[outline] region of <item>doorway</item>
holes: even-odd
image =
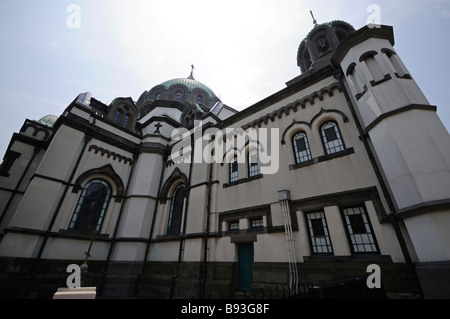
[[[238,261],[239,283],[239,290],[244,291],[250,291],[250,287],[252,283],[253,278],[252,274],[254,258],[254,248],[253,243],[243,243],[238,245]]]

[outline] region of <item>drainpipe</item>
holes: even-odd
[[[294,242],[292,231],[292,224],[290,216],[289,203],[290,197],[290,193],[288,190],[278,191],[278,199],[281,205],[284,223],[289,263],[290,273],[290,292],[292,296],[298,295],[298,273],[295,253]]]
[[[208,239],[210,228],[211,201],[212,197],[212,181],[213,169],[213,165],[211,162],[209,165],[208,194],[207,205],[207,214],[206,227],[204,235],[204,240],[203,263],[204,263],[203,270],[203,275],[201,287],[200,297],[206,298],[206,285],[208,273],[207,269],[208,267],[208,263],[207,259],[208,255]]]
[[[420,281],[417,274],[416,269],[410,254],[396,216],[397,210],[393,200],[389,193],[387,184],[383,177],[381,168],[379,167],[368,141],[367,137],[363,129],[347,91],[342,76],[342,71],[339,69],[334,69],[334,77],[338,79],[343,89],[343,92],[351,113],[356,125],[362,141],[373,168],[390,211],[389,218],[392,224],[409,272],[415,283],[416,287],[415,292],[418,298],[423,299],[423,293]]]

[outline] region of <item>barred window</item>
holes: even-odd
[[[309,161],[312,159],[309,144],[306,133],[302,132],[296,134],[293,138],[293,145],[296,164],[298,164]]]
[[[371,226],[369,217],[366,211],[364,205],[359,207],[355,207],[342,209],[342,212],[346,229],[348,235],[353,253],[377,253],[379,252],[377,243]]]
[[[262,229],[264,227],[263,222],[263,218],[261,217],[262,218],[252,219],[250,222],[250,228],[253,229]]]
[[[110,186],[104,181],[99,179],[95,179],[88,182],[85,186],[79,200],[77,205],[69,227],[70,230],[85,232],[91,232],[95,230],[99,232],[103,221],[111,193]]]
[[[321,135],[323,144],[327,155],[340,152],[345,150],[345,146],[337,123],[333,122],[326,122],[321,128]]]
[[[229,164],[229,181],[230,183],[235,182],[238,180],[238,160],[236,155],[233,159],[233,162]]]
[[[239,221],[232,221],[234,222],[229,222],[229,231],[239,231]]]
[[[308,228],[309,238],[312,250],[312,254],[333,254],[333,251],[328,230],[328,228],[324,213],[325,212],[320,211],[306,214],[307,228]]]
[[[248,155],[248,163],[249,177],[251,177],[256,176],[260,174],[259,157],[258,151],[255,149],[251,151],[250,151]]]

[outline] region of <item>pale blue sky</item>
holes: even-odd
[[[301,73],[296,63],[297,50],[300,43],[313,26],[309,12],[312,8],[318,23],[334,20],[345,20],[358,29],[365,25],[370,14],[367,10],[369,4],[378,4],[381,9],[381,24],[394,26],[395,49],[431,103],[438,106],[438,115],[450,132],[450,106],[446,95],[450,90],[448,75],[450,71],[449,53],[450,11],[450,0],[404,0],[362,1],[338,0],[334,1],[316,0],[153,0],[0,0],[0,37],[1,41],[0,58],[0,161],[13,134],[19,131],[26,118],[37,119],[49,114],[60,115],[79,93],[90,91],[95,98],[108,104],[116,97],[132,97],[135,101],[146,90],[169,79],[189,76],[191,64],[195,64],[195,77],[215,91],[225,103],[239,110],[249,106],[285,87],[285,83]],[[80,28],[69,28],[66,22],[70,15],[66,10],[72,3],[80,7]]]

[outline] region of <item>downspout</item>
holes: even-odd
[[[423,293],[416,269],[410,254],[396,216],[397,211],[394,201],[390,195],[386,182],[381,172],[381,168],[379,167],[368,141],[350,98],[346,89],[342,76],[342,71],[339,69],[334,69],[334,77],[338,79],[343,89],[344,95],[358,130],[359,134],[369,158],[381,188],[386,201],[390,210],[389,218],[392,224],[401,249],[411,276],[414,280],[416,285],[417,291],[415,292],[421,300],[423,297]]]
[[[5,207],[1,216],[0,217],[0,224],[1,224],[8,210],[10,205],[18,190],[23,180],[28,172],[30,167],[34,160],[37,154],[41,151],[41,147],[35,147],[31,158],[27,165],[18,182]]]
[[[206,227],[204,235],[204,240],[203,263],[204,263],[203,270],[203,275],[201,287],[200,297],[206,298],[206,285],[208,274],[208,262],[207,257],[208,259],[208,238],[210,230],[210,218],[211,210],[212,188],[212,181],[213,169],[213,165],[211,162],[209,165],[208,194],[207,205],[207,212]]]
[[[98,295],[102,295],[104,287],[106,283],[106,279],[108,270],[110,264],[113,248],[116,242],[116,237],[120,223],[127,200],[128,193],[130,184],[131,184],[131,180],[133,176],[135,165],[135,163],[138,159],[137,155],[135,154],[134,153],[132,166],[131,166],[129,175],[126,188],[124,195],[123,202],[120,208],[119,215],[115,226],[114,231],[109,249],[107,257],[105,264],[105,268],[103,273],[103,277],[100,289]]]
[[[292,222],[291,222],[289,206],[290,192],[286,190],[278,192],[278,198],[281,205],[284,223],[286,238],[286,243],[287,247],[289,264],[290,274],[290,291],[292,297],[298,294],[298,272],[295,253],[294,241],[292,231]]]

